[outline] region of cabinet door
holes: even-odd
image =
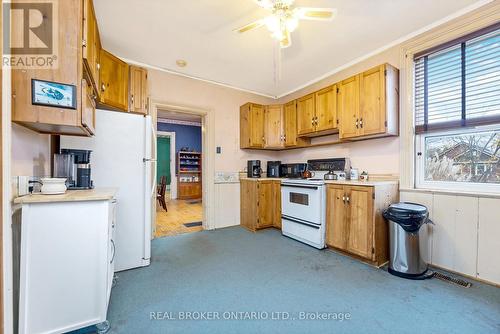
[[[315,94],[310,94],[297,100],[297,131],[298,135],[303,135],[312,133],[316,130],[314,118],[315,116]]]
[[[282,148],[284,144],[283,131],[283,105],[270,105],[265,108],[265,115],[264,119],[265,133],[265,141],[264,148]]]
[[[343,186],[333,185],[327,185],[327,208],[326,223],[327,221],[326,230],[326,242],[328,246],[335,247],[339,249],[346,250],[347,248],[348,233],[346,209],[346,194]]]
[[[130,112],[140,113],[143,114],[147,114],[147,70],[136,66],[130,66],[130,99],[129,104],[130,108]]]
[[[249,114],[250,138],[250,146],[255,148],[259,148],[263,147],[264,141],[265,140],[264,133],[264,106],[256,104],[251,104]]]
[[[372,259],[373,236],[373,188],[364,186],[357,186],[353,187],[346,187],[348,212],[348,237],[347,250],[352,253],[365,258]]]
[[[273,227],[275,220],[275,213],[276,203],[274,202],[275,198],[275,182],[268,180],[260,180],[262,181],[257,181],[258,185],[258,220],[257,227],[260,228]]]
[[[338,107],[339,117],[339,133],[341,139],[353,137],[357,137],[359,134],[359,74],[343,81],[339,85]]]
[[[240,183],[240,224],[245,227],[251,230],[254,230],[256,226],[257,214],[256,205],[258,197],[257,188],[257,181],[241,180]]]
[[[111,107],[124,111],[128,111],[128,97],[129,91],[128,87],[129,79],[129,65],[105,50],[100,49],[100,56],[100,102],[105,105]]]
[[[332,130],[337,128],[337,86],[333,85],[319,91],[315,93],[316,95],[316,108],[315,117],[316,131],[321,131]]]
[[[98,28],[92,0],[84,0],[83,5],[84,5],[83,16],[83,48],[82,53],[85,69],[88,75],[89,84],[92,84],[94,89],[96,89],[99,82],[99,71],[98,67],[99,49],[99,45],[100,45]]]
[[[384,133],[385,131],[386,114],[385,105],[385,65],[382,65],[365,72],[360,75],[360,131],[362,135],[370,135]]]
[[[284,117],[285,127],[284,125],[285,147],[289,147],[297,145],[297,112],[296,101],[294,100],[284,105]]]
[[[84,78],[82,81],[82,90],[81,95],[82,107],[81,105],[82,111],[82,116],[81,122],[83,127],[88,131],[90,135],[95,135],[95,96],[92,85],[89,85]]]
[[[281,229],[281,181],[273,181],[273,201],[272,199],[274,209],[273,226],[276,228]]]

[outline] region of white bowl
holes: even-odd
[[[63,194],[65,193],[67,189],[66,184],[66,178],[41,178],[42,187],[41,188],[41,193],[44,194]]]

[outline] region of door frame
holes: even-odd
[[[152,99],[149,108],[149,113],[152,117],[155,124],[157,124],[157,118],[158,110],[167,110],[187,114],[196,115],[201,117],[202,129],[202,192],[203,214],[202,226],[204,230],[211,230],[215,229],[215,144],[215,119],[213,110],[207,108],[195,106],[180,105],[166,101],[161,101]]]
[[[157,131],[157,138],[170,138],[170,174],[171,178],[170,193],[170,199],[177,199],[177,180],[175,170],[176,172],[176,163],[175,158],[176,160],[175,141],[176,141],[175,132]]]

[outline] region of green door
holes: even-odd
[[[158,137],[157,140],[157,182],[160,183],[161,176],[166,176],[167,185],[171,185],[170,162],[170,137]]]

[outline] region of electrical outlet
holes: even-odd
[[[29,181],[30,177],[28,176],[18,176],[17,185],[17,195],[19,196],[23,196],[29,194]]]
[[[219,146],[217,146],[216,149],[216,154],[221,154],[222,150],[223,149]]]

